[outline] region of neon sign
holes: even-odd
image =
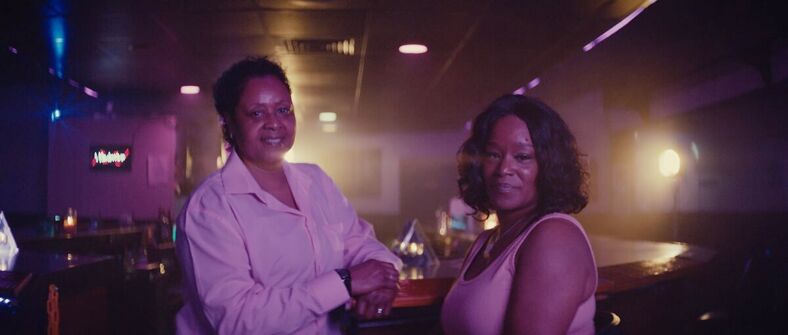
[[[93,170],[130,170],[132,153],[131,150],[131,146],[125,145],[115,145],[111,146],[97,146],[91,147],[90,168]]]

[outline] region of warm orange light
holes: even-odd
[[[67,214],[63,222],[63,228],[66,233],[75,233],[76,231],[77,219],[77,215],[78,215],[76,210],[72,208],[68,208],[67,210]]]
[[[180,90],[181,94],[188,94],[190,95],[197,94],[201,91],[200,90],[199,86],[193,85],[183,85],[185,86],[181,86]]]
[[[497,215],[495,213],[491,213],[484,222],[483,225],[483,229],[486,230],[492,229],[498,226],[499,224]]]
[[[439,220],[439,229],[438,231],[440,236],[446,236],[448,235],[451,223],[451,220],[448,215],[445,211],[440,211]]]
[[[67,216],[63,222],[63,232],[67,233],[72,234],[76,232],[76,221],[74,217],[68,216]]]
[[[681,163],[679,155],[673,149],[669,149],[662,152],[659,157],[659,169],[662,175],[666,177],[671,177],[677,175],[680,170]]]
[[[405,54],[421,54],[425,53],[429,50],[428,49],[425,45],[419,44],[404,44],[399,47],[399,52]]]

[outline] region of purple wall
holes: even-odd
[[[46,172],[47,132],[48,121],[46,117],[48,112],[42,104],[36,104],[35,100],[40,98],[32,93],[29,87],[20,86],[4,87],[0,91],[0,126],[0,210],[6,213],[43,214],[45,210],[46,200]]]
[[[130,216],[135,219],[152,219],[157,217],[160,208],[169,209],[173,206],[175,187],[175,116],[111,119],[64,119],[49,125],[49,149],[47,215],[62,213],[69,207],[77,209],[80,217],[115,218]],[[130,171],[96,171],[89,168],[90,147],[96,145],[114,145],[132,145],[132,165]]]

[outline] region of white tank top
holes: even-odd
[[[477,276],[469,280],[464,280],[466,271],[490,235],[488,231],[479,236],[472,247],[461,273],[443,302],[441,317],[442,326],[445,334],[450,335],[466,334],[473,335],[497,335],[502,333],[504,318],[508,302],[515,270],[515,259],[518,248],[534,228],[548,219],[559,218],[573,223],[583,234],[593,259],[590,243],[586,234],[579,222],[571,216],[560,213],[552,213],[544,216],[530,226],[519,236],[490,264]],[[595,294],[593,293],[580,304],[567,333],[571,335],[588,335],[594,333],[593,317],[595,312]],[[594,275],[596,287],[596,264],[594,260]]]

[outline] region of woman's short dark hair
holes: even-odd
[[[281,81],[290,93],[292,93],[289,83],[284,70],[279,64],[264,56],[262,57],[249,57],[234,64],[224,72],[222,74],[213,86],[213,94],[215,107],[219,115],[223,118],[224,122],[222,126],[223,137],[231,146],[235,147],[235,143],[230,134],[228,127],[228,122],[234,122],[234,115],[242,93],[248,81],[253,78],[257,78],[267,76],[273,76]]]
[[[581,164],[575,138],[559,114],[539,100],[531,97],[509,94],[501,97],[492,102],[473,122],[472,134],[462,145],[458,152],[458,184],[462,199],[477,212],[488,215],[494,210],[487,194],[481,166],[484,151],[496,122],[505,116],[514,115],[526,123],[533,141],[538,168],[536,183],[538,198],[537,215],[540,216],[554,212],[569,213],[576,213],[582,210],[588,202],[587,173]]]

